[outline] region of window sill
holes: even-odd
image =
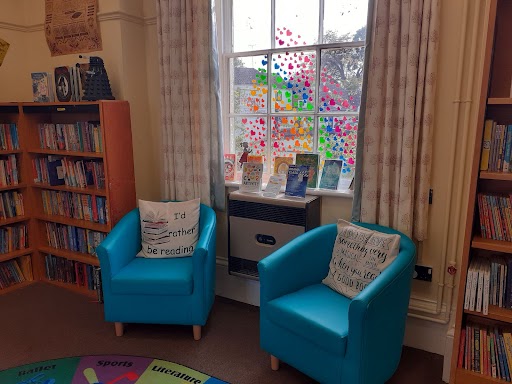
[[[322,196],[336,197],[343,198],[348,198],[352,199],[354,195],[353,190],[332,190],[315,188],[315,189],[311,188],[307,188],[306,193],[307,195]],[[238,181],[225,181],[225,186],[232,188],[239,188],[241,183]],[[266,187],[266,183],[263,183],[262,188],[263,192]],[[284,192],[284,188],[282,188],[281,192]]]

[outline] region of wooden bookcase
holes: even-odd
[[[490,4],[488,25],[485,38],[486,47],[479,107],[477,131],[474,146],[475,155],[471,167],[470,190],[461,267],[461,275],[458,289],[454,339],[450,375],[450,383],[464,384],[481,383],[506,383],[507,381],[483,375],[477,372],[458,367],[461,333],[468,322],[477,323],[486,327],[497,327],[512,331],[512,309],[489,305],[488,314],[464,309],[465,291],[469,265],[474,256],[488,257],[496,253],[506,258],[512,258],[512,242],[488,239],[481,236],[478,201],[477,197],[479,192],[490,193],[512,193],[512,173],[480,171],[482,145],[485,119],[491,119],[502,124],[512,124],[512,97],[511,93],[512,75],[512,50],[510,46],[510,39],[512,35],[512,0],[491,0]]]
[[[0,290],[1,294],[20,288],[34,281],[43,281],[96,298],[96,292],[78,285],[51,280],[47,277],[45,259],[46,255],[51,255],[97,267],[100,263],[95,255],[50,247],[47,236],[46,223],[56,223],[107,234],[125,214],[136,206],[132,142],[129,104],[125,101],[98,101],[96,102],[42,103],[21,102],[17,103],[0,103],[0,124],[16,123],[17,127],[20,149],[10,151],[0,150],[0,159],[12,154],[16,156],[17,167],[19,175],[19,184],[0,187],[0,192],[15,190],[23,194],[24,216],[0,220],[0,228],[21,223],[27,224],[28,248],[0,254],[0,262],[17,259],[26,281]],[[36,183],[34,177],[36,170],[33,164],[34,159],[50,156],[75,161],[90,161],[103,162],[105,188],[98,189],[94,184],[83,188],[64,185],[53,185]],[[39,124],[74,124],[78,122],[99,122],[99,138],[102,143],[102,152],[90,152],[42,149],[40,144],[39,131]],[[106,214],[109,222],[102,224],[89,220],[73,218],[62,215],[45,214],[43,207],[43,195],[47,191],[83,194],[92,199],[99,197],[104,198],[108,207]]]

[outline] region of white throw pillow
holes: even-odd
[[[328,274],[322,282],[331,288],[349,298],[353,298],[381,273],[398,255],[400,244],[400,234],[387,234],[365,228],[340,219],[337,224],[338,232],[333,250]]]
[[[200,198],[188,201],[180,202],[155,202],[139,200],[140,219],[142,242],[142,250],[136,255],[148,258],[168,258],[189,256],[193,254],[198,240],[200,204]]]

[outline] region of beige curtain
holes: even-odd
[[[224,206],[224,179],[222,175],[222,136],[219,129],[218,100],[218,70],[212,48],[215,44],[214,21],[211,17],[211,1],[201,0],[157,0],[157,21],[160,67],[162,147],[163,151],[163,173],[162,177],[164,198],[175,200],[187,200],[200,197],[202,203],[219,208]]]
[[[376,223],[394,228],[421,241],[427,238],[428,212],[428,199],[430,183],[433,122],[437,55],[439,39],[439,24],[440,0],[376,0],[375,5],[374,27],[368,71],[368,86],[364,131],[360,138],[364,141],[358,145],[358,172],[360,191],[360,221]]]

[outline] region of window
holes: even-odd
[[[361,0],[227,0],[223,3],[224,53],[222,58],[223,82],[223,111],[225,131],[225,153],[235,153],[238,160],[242,155],[245,141],[252,155],[263,155],[266,173],[272,174],[274,158],[278,156],[293,156],[298,153],[319,153],[322,165],[325,159],[340,159],[344,161],[342,177],[352,177],[355,165],[357,131],[361,99],[364,61],[364,43],[366,32],[367,2]]]

